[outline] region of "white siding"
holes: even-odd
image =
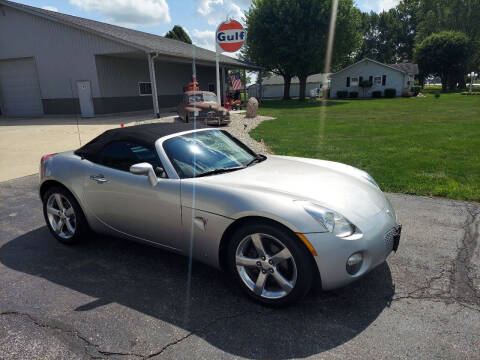
[[[96,35],[8,7],[3,7],[4,16],[0,12],[0,59],[8,59],[28,57],[34,57],[38,73],[42,99],[61,98],[68,98],[77,97],[75,84],[77,80],[90,80],[92,85],[92,95],[96,97],[100,96],[100,92],[95,63],[95,54],[134,52],[135,49],[109,40]]]
[[[385,89],[392,88],[396,89],[396,95],[401,96],[404,89],[407,86],[408,76],[401,72],[390,68],[369,60],[365,60],[355,64],[347,69],[331,76],[330,95],[333,98],[337,98],[337,91],[349,91],[347,92],[357,91],[360,97],[371,97],[372,91],[381,91],[383,96]],[[358,86],[353,86],[347,87],[347,77],[363,77],[363,80],[369,80],[369,77],[383,76],[386,75],[386,85],[374,85],[370,88],[365,89],[365,96],[362,88]]]
[[[100,88],[100,93],[102,97],[118,97],[139,96],[138,82],[150,82],[148,63],[145,56],[145,60],[139,59],[125,58],[109,56],[96,56],[96,63]],[[158,95],[179,95],[183,94],[183,87],[188,85],[191,80],[192,72],[192,65],[185,63],[175,63],[161,62],[157,61],[155,66],[156,74]],[[197,78],[201,90],[208,90],[208,83],[215,83],[215,68],[202,66],[197,66]]]
[[[264,98],[279,98],[283,97],[284,88],[283,84],[278,84],[274,85],[263,85],[263,94]],[[291,84],[290,89],[290,97],[299,97],[300,91],[300,86],[297,82],[297,84]],[[321,84],[319,83],[307,83],[306,88],[306,97],[310,96],[310,90],[315,88],[319,88]]]

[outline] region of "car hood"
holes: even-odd
[[[362,221],[369,217],[378,213],[387,206],[387,201],[381,190],[366,179],[366,173],[361,170],[344,164],[321,160],[270,155],[265,161],[241,170],[214,176],[200,178],[204,181],[219,186],[233,187],[238,189],[251,190],[255,192],[274,193],[285,196],[290,200],[307,200],[323,206],[338,212],[352,221]]]
[[[218,111],[221,111],[226,110],[225,108],[221,106],[217,103],[209,102],[198,102],[194,104],[187,104],[186,107],[191,108],[196,108],[202,111],[209,111],[210,109]]]

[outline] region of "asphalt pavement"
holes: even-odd
[[[217,270],[195,262],[189,277],[187,259],[152,247],[119,239],[95,236],[86,243],[76,246],[65,246],[55,241],[45,226],[37,191],[38,176],[32,175],[0,183],[0,359],[228,359],[232,358],[267,359],[313,358],[322,359],[480,359],[480,206],[471,203],[395,194],[388,194],[404,227],[399,251],[364,278],[344,288],[329,292],[316,291],[294,306],[275,310],[258,305],[247,298]]]

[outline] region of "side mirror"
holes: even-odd
[[[147,163],[137,163],[139,164],[135,164],[130,167],[130,171],[132,174],[139,175],[147,175],[150,182],[152,186],[156,186],[158,183],[158,179],[153,168],[151,164]]]

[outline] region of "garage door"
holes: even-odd
[[[10,117],[30,117],[43,115],[43,109],[35,63],[31,57],[27,59],[5,60],[0,60],[0,103],[2,115]]]

